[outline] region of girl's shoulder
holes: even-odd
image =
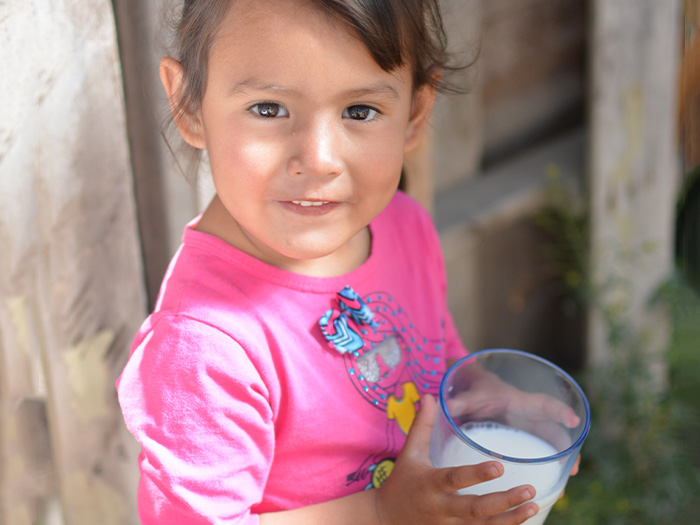
[[[420,202],[411,196],[401,190],[397,190],[392,199],[380,216],[384,219],[391,221],[399,221],[403,222],[407,221],[432,225],[432,220],[430,215]]]
[[[184,329],[206,333],[214,331],[223,334],[243,345],[249,337],[262,337],[256,331],[257,324],[256,319],[257,309],[251,289],[266,287],[265,271],[272,271],[254,263],[251,258],[215,237],[195,230],[189,226],[185,230],[182,243],[171,261],[161,286],[156,304],[144,327],[153,329],[157,324],[160,330],[174,330],[178,332]]]
[[[412,196],[399,189],[395,193],[386,209],[393,208],[398,211],[402,211],[422,213],[427,213],[424,207]]]
[[[413,237],[426,236],[433,238],[437,237],[437,233],[431,216],[425,208],[416,199],[398,189],[391,201],[379,216],[375,222],[375,227],[385,228],[395,234],[400,234],[403,232]]]

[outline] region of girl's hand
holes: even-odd
[[[447,401],[450,413],[457,415],[467,413],[475,420],[488,420],[492,417],[510,426],[518,428],[544,438],[562,451],[571,445],[570,434],[562,427],[575,428],[580,424],[580,419],[572,408],[552,397],[545,394],[524,392],[505,382],[494,374],[482,370],[473,372],[472,380],[474,387],[457,395]],[[501,419],[505,413],[505,420]]]
[[[383,486],[376,490],[375,503],[380,525],[469,524],[509,525],[522,523],[537,512],[538,508],[535,503],[522,504],[535,496],[535,490],[531,485],[525,485],[502,492],[483,495],[460,495],[456,493],[459,489],[497,478],[503,474],[503,467],[499,462],[491,461],[476,465],[438,469],[432,467],[429,457],[429,445],[436,404],[433,396],[425,395],[422,399],[422,406],[411,428],[405,445],[397,460],[392,473]]]

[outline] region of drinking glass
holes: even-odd
[[[540,507],[539,513],[526,521],[526,525],[541,525],[564,488],[590,427],[590,408],[584,393],[571,376],[552,363],[538,356],[518,350],[490,349],[468,355],[451,366],[443,378],[439,390],[439,407],[431,436],[430,455],[434,467],[447,467],[481,463],[490,460],[497,460],[504,465],[504,474],[499,478],[459,490],[461,494],[483,494],[502,491],[524,484],[530,484],[537,490],[534,500]]]

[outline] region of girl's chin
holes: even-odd
[[[278,252],[276,257],[267,261],[276,267],[304,275],[319,277],[329,277],[342,275],[351,271],[363,263],[366,257],[361,257],[356,250],[349,252],[343,246],[331,251],[326,243],[323,247],[313,247],[309,246],[292,250],[286,250],[282,253]],[[350,257],[344,254],[351,253]]]

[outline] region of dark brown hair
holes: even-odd
[[[381,68],[389,72],[405,65],[412,67],[414,90],[428,83],[439,89],[446,86],[440,75],[446,70],[457,69],[448,65],[448,54],[446,50],[446,37],[442,22],[438,0],[306,0],[331,17],[340,21],[355,32]],[[211,46],[219,26],[233,0],[185,0],[179,19],[175,26],[175,57],[183,64],[184,80],[177,113],[195,110],[201,101],[206,88],[207,62]]]

